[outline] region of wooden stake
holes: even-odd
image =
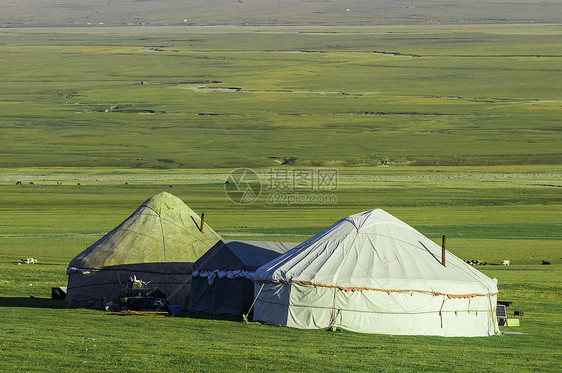
[[[445,266],[445,257],[446,237],[444,234],[442,237],[442,265]]]
[[[200,232],[203,232],[204,224],[204,213],[201,214],[200,228]]]

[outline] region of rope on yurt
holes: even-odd
[[[247,313],[242,315],[243,319],[245,323],[249,323],[248,317],[254,305],[262,290],[265,284],[266,283],[262,283],[261,287],[256,296]]]
[[[488,297],[490,309],[491,319],[493,326],[495,336],[496,335],[503,335],[499,329],[497,319],[497,315],[493,306],[490,293],[489,295],[488,293]]]
[[[166,241],[165,234],[163,226],[162,217],[161,215],[157,213],[159,218],[160,225],[162,237],[162,241],[164,258],[165,262],[167,260]]]
[[[329,326],[331,331],[335,331],[336,329],[335,323],[337,322],[338,315],[339,317],[341,312],[341,310],[340,309],[336,309],[336,296],[338,289],[334,288],[334,292],[333,301],[331,309],[331,315],[330,322]],[[341,325],[341,321],[340,319],[340,323]]]
[[[163,221],[162,223],[163,218],[160,213],[153,208],[147,205],[143,205],[145,204],[141,205],[151,210],[157,215],[159,219],[162,237],[163,251],[165,261],[166,259],[166,246],[164,230],[163,225]]]
[[[443,301],[441,307],[439,311],[439,313],[441,324],[441,328],[443,328],[443,322],[442,309],[447,298],[445,297],[447,296],[443,296]]]

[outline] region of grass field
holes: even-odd
[[[0,311],[0,371],[109,370],[132,371],[239,371],[244,370],[307,371],[560,371],[562,270],[562,205],[560,61],[560,25],[485,26],[414,26],[355,27],[79,28],[0,29]],[[198,213],[205,213],[207,223],[226,238],[301,242],[347,215],[380,207],[437,241],[447,234],[448,249],[459,257],[497,263],[509,258],[511,266],[482,266],[482,272],[499,280],[500,299],[515,302],[509,310],[524,311],[520,327],[502,328],[524,334],[485,338],[453,338],[365,335],[346,332],[306,331],[255,324],[194,318],[135,318],[113,316],[99,311],[69,309],[49,299],[51,287],[66,285],[65,267],[72,258],[130,215],[145,199],[164,190],[181,198]],[[267,198],[276,193],[268,187],[269,172],[314,169],[338,170],[338,187],[302,193],[335,197],[328,203],[289,204]],[[250,167],[261,175],[263,193],[253,204],[237,205],[228,199],[223,186],[227,176],[236,167]],[[15,265],[25,256],[38,258],[37,265]]]
[[[154,371],[164,369],[188,371],[238,371],[246,369],[304,371],[322,370],[335,371],[393,370],[406,371],[486,370],[509,371],[559,371],[562,319],[559,314],[562,275],[560,206],[560,173],[547,166],[531,174],[534,167],[504,167],[384,168],[344,170],[339,176],[336,205],[272,205],[267,203],[267,190],[252,204],[244,206],[233,204],[224,193],[224,181],[229,170],[121,170],[108,173],[106,169],[5,169],[0,183],[2,236],[0,242],[0,305],[4,315],[0,322],[1,370],[45,370],[85,368],[91,370]],[[112,316],[100,311],[64,309],[62,304],[48,300],[51,287],[65,285],[65,268],[70,259],[124,219],[147,197],[163,190],[176,194],[198,212],[205,212],[207,223],[227,238],[265,239],[300,242],[346,215],[380,206],[438,242],[441,234],[447,234],[449,250],[462,258],[498,263],[509,258],[511,266],[480,266],[485,274],[499,279],[500,299],[514,301],[511,310],[524,311],[520,327],[501,327],[505,331],[517,331],[525,334],[485,338],[402,337],[319,331],[307,331],[238,322],[187,318],[133,318]],[[34,255],[40,262],[36,265],[14,265],[20,258]],[[539,265],[543,259],[552,262],[550,266]],[[25,180],[17,187],[12,181],[17,179]]]
[[[434,165],[561,164],[560,139],[560,26],[468,26],[400,27],[380,28],[205,29],[140,28],[122,29],[1,29],[2,63],[0,97],[0,167],[71,167],[198,168],[259,167],[278,165],[279,159],[296,158],[296,165],[329,166],[375,166],[386,160],[391,164]]]

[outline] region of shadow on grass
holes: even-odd
[[[192,312],[185,313],[185,312],[180,316],[196,319],[221,320],[219,321],[239,321],[239,322],[243,321],[243,320],[242,316],[220,315],[211,314],[197,313],[190,313]]]
[[[48,298],[24,297],[0,297],[0,307],[14,307],[37,308],[48,308],[57,309],[66,308],[64,300],[56,300]]]

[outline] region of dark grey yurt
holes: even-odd
[[[294,247],[298,243],[289,243],[258,241],[221,240],[194,263],[189,304],[189,313],[201,313],[217,315],[240,316],[248,312],[254,298],[253,274],[256,269]]]

